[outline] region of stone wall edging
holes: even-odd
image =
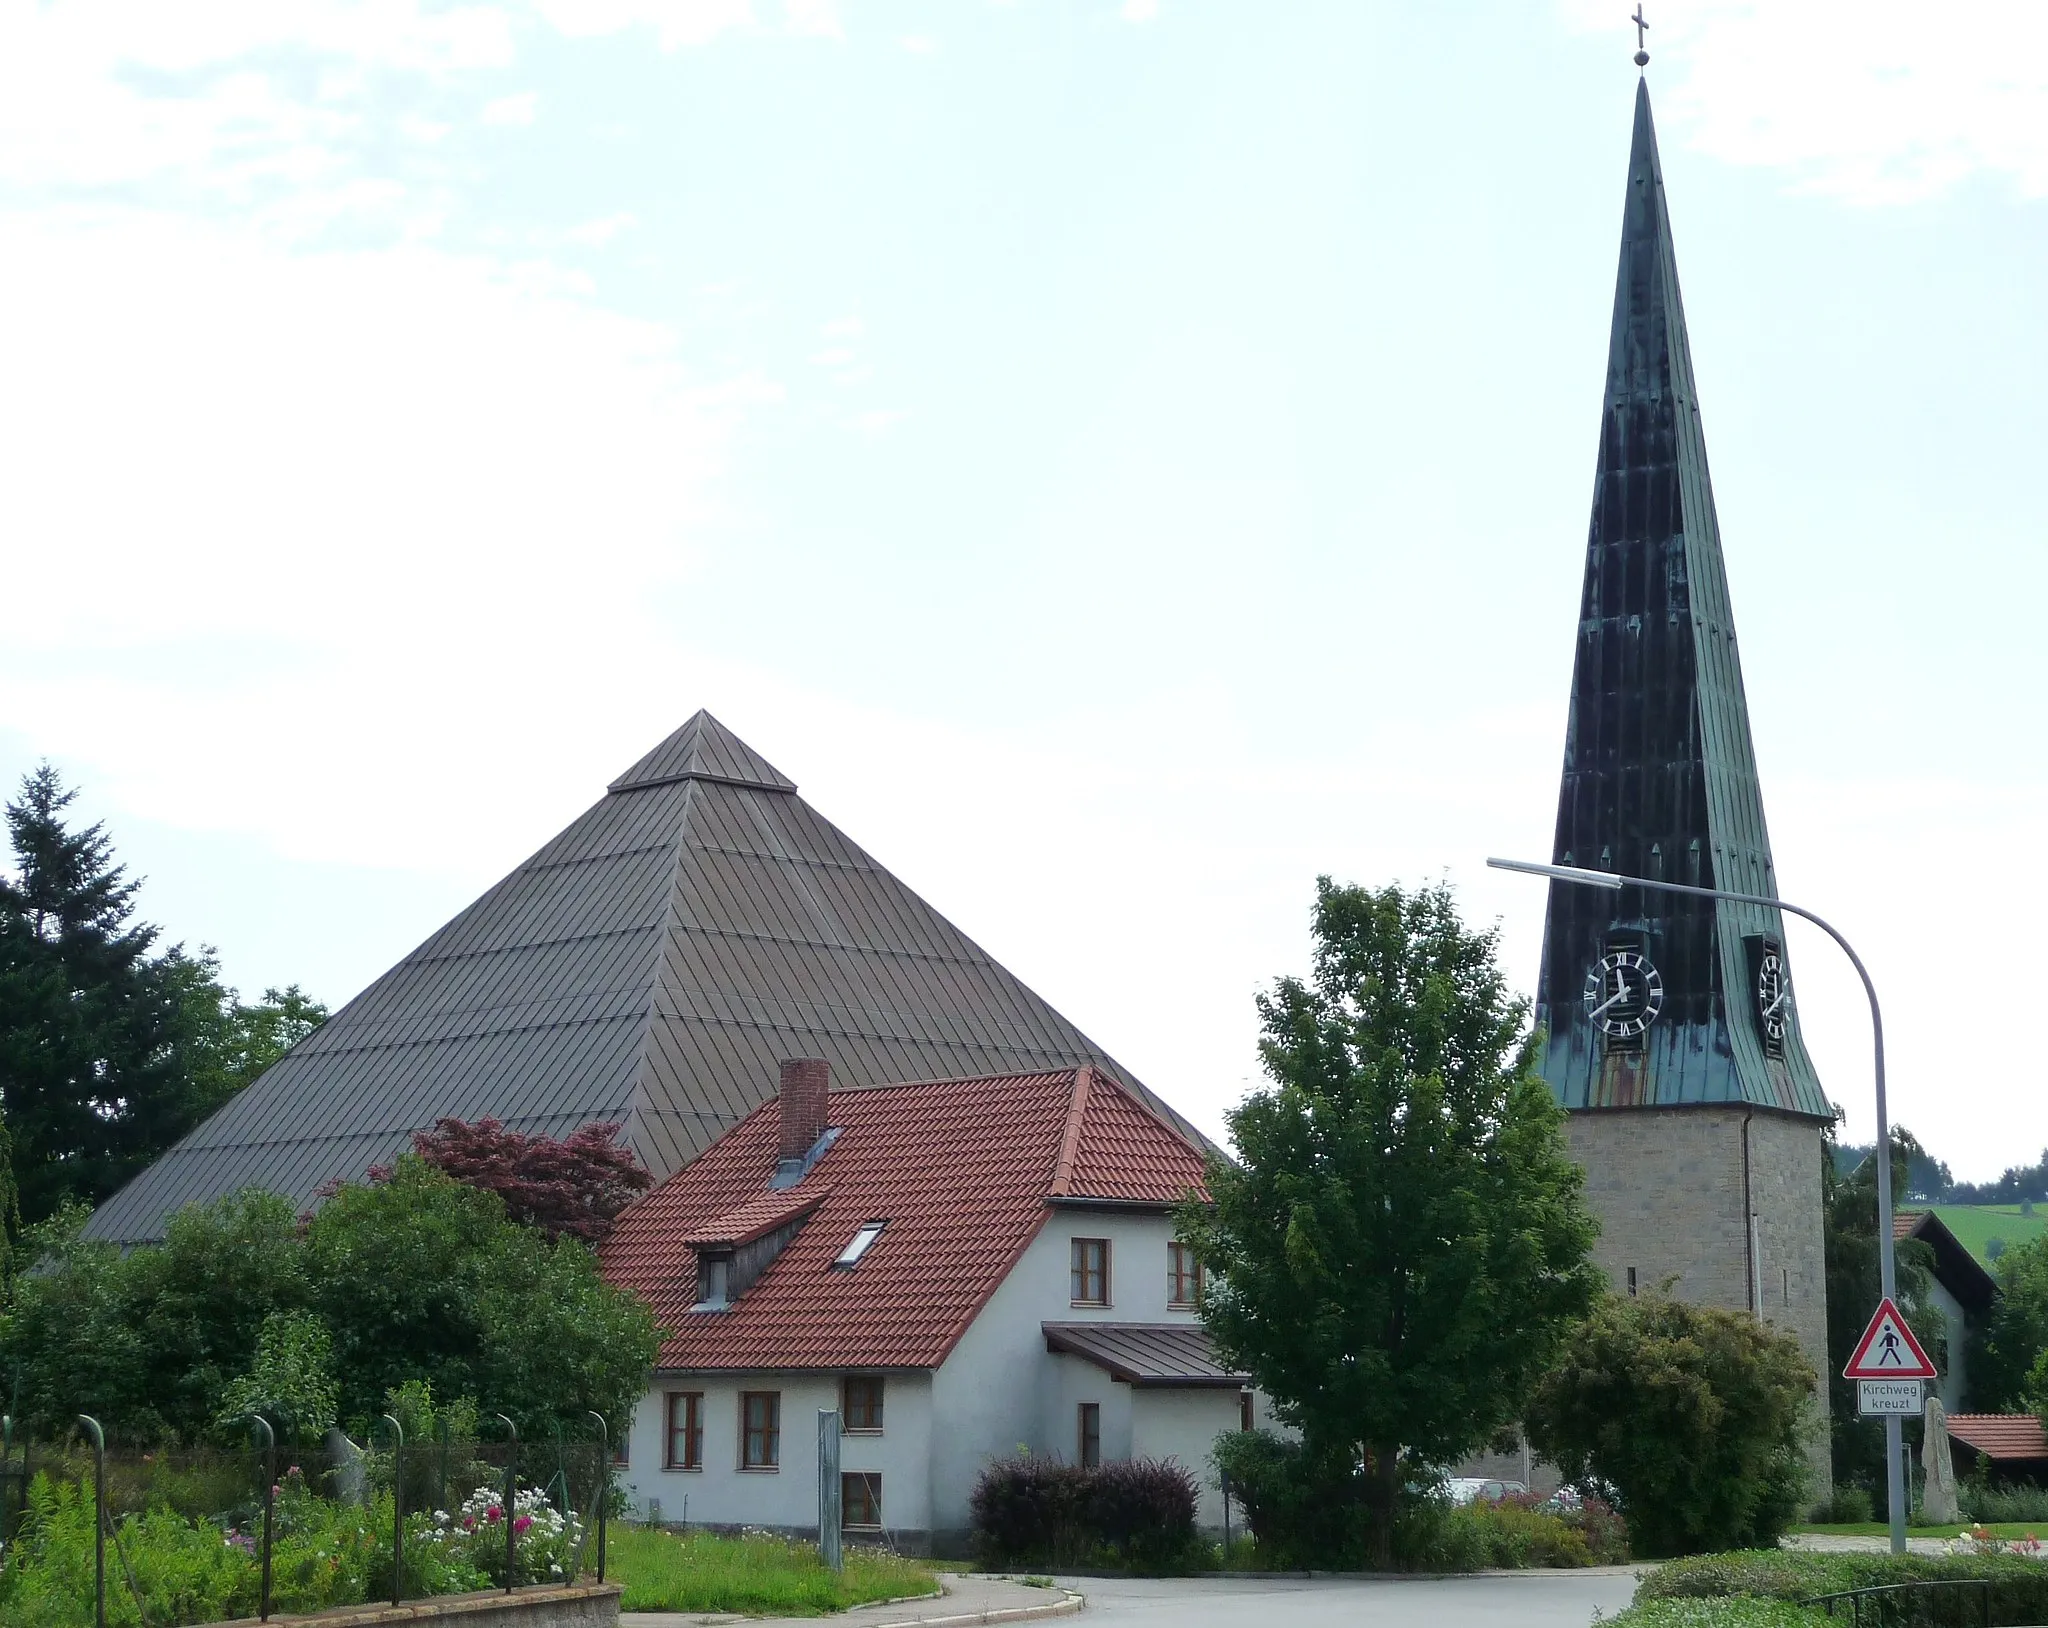
[[[207,1628],[380,1628],[384,1625],[442,1622],[460,1623],[461,1628],[599,1628],[612,1628],[619,1620],[622,1585],[610,1582],[545,1586],[430,1597],[393,1606],[389,1602],[336,1608],[317,1613],[273,1614],[265,1624],[256,1618],[233,1619]]]

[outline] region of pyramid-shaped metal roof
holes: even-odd
[[[1647,85],[1639,83],[1554,853],[1557,862],[1774,896],[1776,887]],[[1831,1112],[1793,1018],[1780,1055],[1769,1055],[1753,1014],[1746,936],[1784,942],[1780,911],[1628,887],[1618,894],[1559,883],[1551,886],[1537,1016],[1549,1037],[1543,1069],[1562,1103],[1572,1109],[1740,1102],[1825,1119]],[[1603,1045],[1583,1000],[1588,973],[1618,934],[1633,935],[1662,973],[1666,1000],[1635,1052]]]
[[[1088,1038],[796,795],[795,784],[703,711],[613,782],[599,802],[384,975],[95,1213],[89,1234],[130,1243],[157,1238],[176,1209],[254,1184],[310,1205],[322,1183],[392,1159],[438,1117],[494,1117],[521,1131],[561,1136],[591,1121],[614,1121],[658,1181],[682,1166],[775,1091],[781,1058],[826,1058],[836,1087],[1036,1071],[1103,1062],[1183,1130],[1188,1128]]]

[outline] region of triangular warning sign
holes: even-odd
[[[1845,1379],[1937,1379],[1937,1371],[1892,1300],[1888,1297],[1884,1297],[1843,1372]]]

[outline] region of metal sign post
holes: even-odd
[[[844,1569],[841,1536],[843,1520],[840,1457],[841,1420],[837,1410],[818,1410],[819,1517],[819,1551],[824,1564],[836,1573]]]

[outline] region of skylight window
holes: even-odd
[[[861,1226],[832,1264],[838,1268],[852,1268],[861,1260],[888,1224],[885,1220],[871,1220]]]

